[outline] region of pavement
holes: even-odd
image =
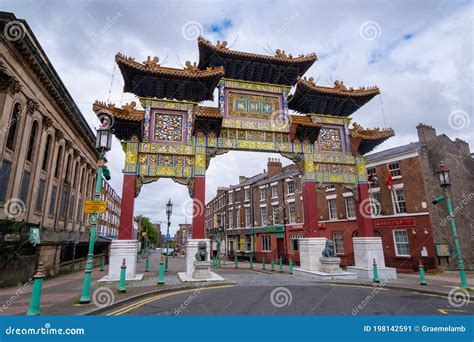
[[[118,293],[118,282],[99,285],[97,281],[108,273],[107,266],[102,273],[95,267],[92,273],[91,304],[78,304],[82,289],[83,271],[62,275],[44,281],[41,302],[41,315],[66,315],[109,314],[146,302],[137,309],[133,309],[122,314],[176,314],[175,310],[190,296],[199,292],[199,300],[185,306],[185,314],[215,314],[226,307],[226,303],[233,303],[224,312],[228,314],[273,314],[295,314],[296,310],[301,314],[352,314],[349,309],[376,290],[384,293],[384,303],[374,299],[373,304],[364,306],[364,314],[393,314],[397,312],[405,314],[443,314],[443,310],[449,314],[471,312],[472,304],[468,304],[458,309],[449,304],[446,298],[451,290],[459,286],[459,277],[456,271],[426,275],[428,286],[420,286],[418,274],[399,273],[397,280],[375,284],[370,281],[341,281],[319,282],[289,274],[289,267],[285,264],[281,274],[277,263],[273,273],[268,263],[263,271],[261,264],[254,263],[251,271],[249,262],[240,262],[237,270],[233,261],[221,262],[221,267],[214,267],[214,271],[225,278],[225,282],[218,284],[182,284],[176,273],[185,269],[185,259],[181,257],[169,257],[169,270],[166,274],[165,285],[156,286],[159,256],[154,250],[149,256],[150,272],[145,272],[145,259],[139,258],[138,273],[144,273],[143,280],[127,282],[127,293]],[[0,315],[23,315],[27,312],[31,296],[32,284],[25,284],[0,290]],[[268,300],[272,290],[277,287],[285,287],[290,291],[297,306],[289,306],[275,312],[275,306],[269,307]],[[324,307],[325,299],[314,311],[314,301],[305,302],[305,299],[329,298],[334,296],[343,301],[338,305],[333,305],[330,312]],[[266,304],[259,308],[253,298],[267,298]],[[468,284],[474,284],[474,273],[468,273]],[[158,310],[153,306],[159,302],[162,309]],[[405,307],[399,307],[399,303],[406,303]],[[421,299],[432,298],[426,302]],[[304,303],[313,303],[310,307]]]

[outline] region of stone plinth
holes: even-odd
[[[214,273],[209,270],[210,266],[210,239],[188,239],[186,246],[186,272],[179,272],[178,275],[182,282],[197,282],[204,281],[208,282],[217,281],[222,281],[225,279]],[[208,270],[209,278],[194,278],[195,272],[195,263],[207,263],[209,266]],[[205,241],[207,246],[207,260],[198,262],[195,257],[198,250],[198,243],[201,241]],[[201,268],[197,274],[202,275],[204,272]]]
[[[193,278],[197,280],[203,280],[211,278],[210,265],[211,263],[208,261],[194,261],[194,267]]]
[[[321,256],[326,244],[326,238],[303,238],[299,239],[300,259],[300,268],[304,270],[311,271],[319,271],[321,266],[320,261]]]
[[[121,267],[123,259],[125,259],[126,265],[126,280],[141,280],[144,274],[136,274],[137,261],[138,245],[138,240],[112,240],[110,247],[109,267],[108,270],[109,271],[108,275],[99,280],[99,282],[103,282],[116,281],[120,280]]]
[[[320,272],[333,274],[331,273],[341,273],[343,272],[341,268],[340,267],[340,263],[341,259],[338,257],[321,257],[320,260],[321,267],[320,268]]]
[[[384,257],[382,241],[380,237],[354,237],[353,240],[354,252],[355,266],[348,266],[347,270],[357,274],[358,279],[373,279],[373,260],[376,260],[378,268],[379,279],[384,279],[388,280],[393,279],[397,279],[396,270],[395,268],[390,268],[386,267]]]

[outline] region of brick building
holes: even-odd
[[[446,217],[448,209],[430,204],[432,199],[441,193],[435,174],[438,162],[443,160],[451,172],[453,186],[452,191],[454,206],[459,202],[463,209],[456,213],[455,219],[461,240],[461,245],[467,268],[473,268],[473,210],[470,201],[474,196],[472,185],[473,161],[466,143],[458,139],[452,141],[444,135],[437,136],[433,128],[420,124],[417,128],[420,141],[406,145],[367,155],[367,172],[371,179],[369,192],[371,201],[366,205],[366,212],[372,217],[375,235],[382,237],[386,265],[401,270],[416,270],[420,259],[427,269],[449,266],[455,266],[452,236]],[[294,262],[299,263],[299,248],[298,239],[304,237],[300,171],[294,164],[283,167],[279,159],[269,159],[266,172],[247,178],[241,176],[239,184],[225,188],[219,188],[216,196],[206,205],[206,224],[209,238],[215,239],[217,228],[223,229],[225,233],[221,234],[225,243],[221,244],[221,254],[246,258],[253,257],[258,261],[281,257],[287,261],[290,257]],[[355,197],[353,190],[340,185],[324,184],[317,189],[317,205],[320,235],[334,241],[337,254],[343,265],[354,265],[352,237],[357,236]],[[435,244],[447,245],[450,252],[449,265],[446,258],[439,258]]]
[[[183,253],[185,250],[186,243],[188,239],[191,239],[192,225],[187,223],[183,223],[185,224],[179,224],[179,228],[175,234],[174,239],[176,248],[179,253]]]
[[[112,239],[116,239],[118,236],[119,226],[119,222],[121,203],[121,198],[112,187],[105,179],[102,179],[101,192],[101,200],[107,201],[107,209],[106,213],[99,215],[98,220],[98,225],[97,232],[99,236]]]
[[[98,154],[95,149],[95,135],[89,126],[25,20],[17,19],[13,13],[0,12],[0,212],[0,220],[10,219],[26,222],[27,230],[39,233],[39,241],[26,256],[21,250],[16,258],[12,258],[0,269],[9,271],[9,280],[24,281],[33,275],[38,259],[44,263],[45,272],[48,276],[58,274],[61,270],[82,269],[87,252],[89,233],[88,216],[83,214],[84,201],[92,198],[94,192]],[[102,253],[106,247],[97,244],[95,254]],[[21,234],[28,234],[26,228]],[[18,38],[11,35],[18,34]]]

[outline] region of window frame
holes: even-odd
[[[334,221],[338,219],[337,214],[337,206],[336,199],[334,198],[330,199],[327,199],[328,209],[328,218],[330,221]],[[335,204],[334,205],[333,210],[334,208],[334,216],[333,218],[332,211],[332,207],[331,203]]]
[[[398,188],[400,189],[393,189],[391,192],[390,190],[393,208],[393,213],[397,215],[400,214],[407,214],[407,210],[405,192],[403,188]],[[402,192],[403,200],[401,201],[399,200],[399,196],[398,192]],[[399,210],[397,209],[402,209],[403,207],[403,210]]]
[[[348,197],[344,197],[344,201],[346,212],[346,218],[349,219],[355,219],[356,217],[356,209],[355,200],[354,196],[346,196]],[[351,210],[349,210],[348,201],[349,199],[352,203]],[[351,216],[349,216],[349,212],[352,210],[353,211],[353,215]]]
[[[406,229],[394,229],[393,231],[392,229],[393,243],[394,243],[395,255],[398,257],[411,257],[410,246],[409,241],[409,237],[408,230]],[[399,243],[407,246],[408,254],[400,254],[398,249],[398,245]],[[398,242],[396,233],[398,233],[399,232],[404,232],[406,237],[406,242]]]
[[[262,235],[261,238],[262,248],[262,252],[271,252],[271,236],[269,235]]]
[[[400,169],[400,165],[399,161],[395,161],[395,162],[388,163],[388,168],[392,177],[402,177],[401,171]]]
[[[335,250],[335,254],[338,255],[343,255],[345,254],[344,243],[344,233],[341,231],[334,231],[332,235],[334,243]],[[336,238],[336,235],[338,235],[338,238]],[[341,248],[342,250],[342,251],[340,250]]]

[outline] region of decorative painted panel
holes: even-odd
[[[321,128],[319,138],[319,146],[321,151],[326,152],[343,152],[343,145],[341,135],[341,130],[338,128]]]
[[[154,118],[153,140],[156,141],[181,142],[183,141],[183,135],[184,131],[183,122],[183,114],[177,114],[154,112]]]
[[[281,112],[280,101],[281,97],[277,96],[248,93],[229,91],[227,94],[227,116],[232,117],[237,117],[259,119],[265,119],[270,120],[274,112]]]

